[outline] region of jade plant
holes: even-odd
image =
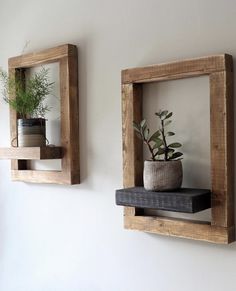
[[[155,113],[160,122],[160,128],[151,135],[150,134],[150,130],[147,125],[147,121],[145,119],[138,123],[134,121],[133,124],[134,130],[136,131],[137,135],[143,142],[147,146],[149,151],[151,155],[151,160],[156,161],[161,160],[168,161],[180,159],[183,154],[182,152],[177,151],[177,148],[181,148],[182,144],[178,142],[174,142],[168,143],[167,141],[168,137],[174,136],[176,134],[173,132],[168,130],[168,127],[172,121],[170,118],[172,117],[173,113],[166,110],[162,110]]]
[[[18,114],[20,118],[24,119],[29,118],[44,118],[47,111],[51,110],[45,103],[46,98],[52,91],[54,83],[49,81],[49,70],[43,67],[40,71],[36,73],[25,82],[25,85],[22,81],[18,74],[14,78],[6,72],[0,68],[0,80],[3,88],[2,93],[4,101],[10,105]],[[15,96],[15,98],[11,98],[11,96]]]

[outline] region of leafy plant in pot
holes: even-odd
[[[48,75],[50,70],[43,68],[31,77],[24,83],[18,75],[14,78],[6,73],[4,70],[0,69],[0,79],[3,86],[2,92],[4,101],[9,104],[10,107],[16,111],[18,116],[17,123],[18,134],[17,137],[19,147],[39,147],[46,146],[46,124],[45,115],[50,109],[45,103],[46,97],[51,93],[54,82],[50,82]]]
[[[173,142],[169,144],[167,142],[168,137],[174,136],[175,133],[166,129],[172,121],[170,119],[174,113],[164,110],[154,114],[160,119],[160,126],[158,130],[151,135],[145,119],[139,123],[133,122],[133,126],[139,138],[143,140],[144,144],[147,146],[149,151],[151,155],[151,159],[144,162],[144,189],[152,191],[165,191],[172,190],[180,188],[182,184],[183,174],[181,158],[180,158],[183,154],[175,149],[183,146],[178,142]]]

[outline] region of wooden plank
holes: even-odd
[[[143,150],[142,143],[135,134],[132,125],[133,121],[140,122],[142,118],[142,86],[139,84],[127,84],[122,86],[122,120],[123,160],[123,185],[125,188],[135,186],[141,186],[143,183]],[[135,214],[136,212],[135,208],[129,207],[124,207],[124,214]]]
[[[139,216],[125,216],[124,221],[126,229],[136,230],[158,234],[176,237],[205,241],[213,243],[224,244],[229,244],[235,240],[235,231],[234,226],[227,228],[225,227],[213,226],[207,223],[201,222],[192,221],[188,220],[174,219],[163,217]]]
[[[210,190],[206,189],[200,189],[182,188],[174,191],[162,192],[157,192],[147,191],[142,187],[131,187],[133,188],[128,188],[116,190],[116,204],[119,205],[133,207],[155,209],[188,213],[195,213],[207,209],[211,207],[211,194]]]
[[[234,148],[234,131],[233,126],[234,122],[233,113],[233,73],[224,71],[210,74],[210,91],[211,117],[211,169],[212,191],[212,225],[223,226],[225,227],[234,225]]]
[[[11,172],[11,176],[13,181],[21,181],[29,183],[39,183],[56,184],[60,184],[65,185],[63,184],[71,185],[70,180],[68,180],[66,176],[60,171],[50,171],[30,170],[12,170]]]
[[[62,171],[65,176],[69,179],[71,184],[77,184],[80,182],[79,151],[79,113],[78,90],[78,63],[77,56],[74,52],[73,56],[64,58],[60,60],[60,84],[61,106],[61,145],[67,149],[64,156],[62,160]]]
[[[62,157],[62,148],[60,147],[12,147],[10,148],[0,148],[0,159],[8,159],[29,160],[36,160],[55,159],[61,159]]]
[[[73,54],[69,55],[68,60],[68,70],[69,102],[69,109],[70,131],[70,137],[71,141],[70,153],[71,169],[70,167],[71,175],[71,184],[80,184],[80,159],[79,136],[79,103],[78,80],[78,63],[77,48],[76,46]]]
[[[199,58],[193,59],[184,60],[156,65],[127,69],[122,71],[122,84],[133,83],[140,83],[160,81],[184,78],[191,77],[208,74],[224,70],[228,71],[232,71],[232,67],[231,56],[226,54],[219,55]]]
[[[73,56],[75,52],[75,46],[70,44],[65,44],[56,47],[47,49],[39,52],[22,55],[11,58],[9,58],[8,63],[9,68],[27,68],[35,66],[58,61],[62,58],[69,56]]]
[[[17,120],[18,116],[17,112],[10,107],[9,106],[10,118],[10,133],[11,143],[14,143],[16,147],[18,145],[17,134],[18,136],[17,127]],[[25,70],[23,69],[15,69],[9,68],[9,74],[13,79],[18,78],[23,84],[24,86],[25,82]],[[11,160],[11,169],[16,170],[23,170],[27,169],[27,161],[25,160]],[[14,94],[8,97],[11,99],[15,98]]]
[[[140,122],[142,118],[142,89],[141,85],[137,84],[128,84],[122,86],[122,121],[123,143],[123,183],[125,188],[130,187],[137,186],[141,186],[143,183],[143,163],[142,142],[138,138],[135,133],[133,127],[133,121]]]

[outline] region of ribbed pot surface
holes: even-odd
[[[172,190],[180,188],[182,184],[183,174],[182,164],[181,160],[175,160],[171,161],[145,161],[144,164],[144,176],[143,174],[144,182],[144,187],[146,190],[153,191],[165,191]]]

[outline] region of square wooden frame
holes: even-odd
[[[63,155],[61,163],[62,169],[61,171],[47,171],[31,170],[27,169],[27,160],[12,160],[12,180],[29,182],[42,183],[71,184],[78,184],[80,181],[79,156],[79,117],[78,84],[78,57],[76,45],[67,44],[48,49],[40,52],[23,55],[8,59],[9,74],[14,77],[18,75],[24,83],[25,77],[25,70],[34,66],[46,64],[59,61],[61,109],[61,146],[63,151]],[[17,115],[15,111],[10,108],[10,117],[11,139],[14,139],[17,135]]]
[[[211,172],[212,194],[211,223],[202,221],[195,221],[164,217],[143,216],[143,213],[141,209],[130,207],[125,207],[124,214],[124,224],[126,229],[132,229],[172,236],[174,236],[225,244],[235,241],[234,202],[234,138],[233,85],[233,63],[232,56],[225,54],[181,61],[139,68],[127,69],[122,71],[122,111],[123,151],[123,179],[125,188],[143,185],[142,172],[143,174],[143,164],[142,143],[135,135],[132,125],[133,120],[137,121],[141,121],[142,117],[142,83],[179,79],[204,75],[209,75],[210,87],[210,126],[211,148]]]

